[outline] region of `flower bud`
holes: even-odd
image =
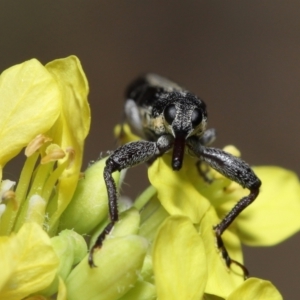
[[[119,217],[119,221],[115,224],[109,236],[116,237],[124,236],[128,235],[137,234],[139,229],[140,223],[140,215],[138,211],[133,207],[131,207],[131,208],[121,213]],[[102,222],[98,228],[94,231],[90,244],[90,245],[94,245],[95,242],[107,224],[107,222]]]
[[[108,199],[106,187],[103,177],[103,172],[105,165],[105,158],[93,164],[86,170],[84,178],[79,181],[75,192],[71,202],[61,217],[60,222],[60,230],[66,228],[73,229],[77,232],[82,234],[91,232],[101,221],[107,217],[108,207]],[[117,186],[119,185],[120,172],[115,172],[113,176]]]
[[[105,240],[102,248],[94,252],[94,261],[97,267],[91,269],[86,259],[82,260],[78,266],[72,271],[66,281],[66,285],[68,293],[68,300],[80,300],[84,299],[111,300],[118,299],[128,292],[136,282],[138,278],[138,274],[141,270],[148,245],[147,241],[143,238],[135,235],[118,237]]]
[[[148,282],[140,281],[138,281],[132,289],[121,298],[118,300],[131,300],[135,299],[142,300],[146,300],[157,299],[156,294],[156,289],[154,285]]]
[[[46,290],[42,291],[42,294],[50,296],[57,292],[59,283],[59,277],[64,280],[66,279],[70,272],[73,266],[83,259],[87,252],[87,246],[85,241],[82,236],[71,230],[65,230],[57,236],[51,238],[51,243],[56,254],[59,259],[59,265],[57,273],[55,278],[50,286]]]

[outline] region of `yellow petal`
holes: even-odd
[[[213,295],[209,294],[205,294],[204,299],[205,300],[225,300],[225,298],[220,297]]]
[[[243,282],[243,275],[241,269],[234,265],[232,265],[230,270],[227,267],[217,248],[215,234],[213,230],[213,226],[219,223],[219,219],[216,214],[216,213],[212,206],[207,212],[201,222],[199,230],[204,244],[207,259],[208,273],[208,280],[205,289],[205,293],[211,294],[225,298],[236,287]],[[227,229],[222,236],[224,244],[231,258],[243,264],[241,246],[238,237]]]
[[[249,278],[233,292],[232,292],[228,298],[225,299],[230,300],[254,300],[252,299],[259,300],[281,300],[283,299],[278,290],[273,286],[271,282],[263,280],[256,278]]]
[[[295,233],[300,230],[300,186],[298,177],[295,173],[279,167],[273,167],[255,167],[254,170],[257,175],[262,181],[261,191],[257,199],[238,217],[237,222],[242,242],[249,245],[256,246],[268,246],[276,244],[286,239]]]
[[[67,292],[66,287],[63,280],[60,277],[59,280],[59,284],[58,291],[57,300],[67,300]]]
[[[17,242],[17,246],[7,248],[6,251],[13,253],[16,264],[10,277],[0,291],[0,299],[13,300],[19,300],[33,293],[35,293],[47,287],[53,281],[58,265],[58,259],[51,245],[49,236],[42,230],[40,226],[34,223],[25,223],[16,236]]]
[[[0,263],[1,267],[0,278],[0,293],[5,285],[11,277],[16,267],[17,262],[16,262],[14,253],[11,249],[16,249],[20,246],[19,245],[17,238],[14,236],[8,237],[4,236],[0,236]]]
[[[154,162],[148,170],[148,176],[151,183],[156,189],[160,201],[163,206],[170,215],[178,215],[187,216],[191,219],[193,223],[199,223],[205,212],[206,212],[210,205],[209,201],[200,194],[193,185],[188,178],[189,168],[189,164],[184,164],[183,168],[179,171],[173,171],[171,167],[171,156],[167,154]]]
[[[90,126],[90,109],[87,100],[88,90],[89,92],[88,83],[78,58],[74,56],[71,56],[66,58],[53,61],[47,64],[46,67],[49,71],[56,79],[59,86],[62,97],[61,103],[62,111],[59,118],[49,134],[53,139],[54,142],[60,145],[62,149],[73,148],[75,152],[73,164],[67,169],[63,173],[59,181],[58,190],[57,209],[54,211],[49,211],[50,217],[49,226],[50,224],[50,232],[53,232],[58,219],[69,203],[74,193],[80,173],[80,170],[82,161],[84,141],[88,133]]]
[[[23,300],[50,300],[48,298],[41,295],[35,295],[27,297]]]
[[[153,266],[157,291],[157,295],[160,300],[178,299],[179,300],[197,300],[202,299],[203,294],[207,279],[207,265],[205,252],[203,243],[201,239],[189,218],[180,216],[171,216],[163,223],[158,232],[153,247]]]
[[[36,59],[32,59],[21,64],[13,66],[2,73],[0,77],[0,149],[0,164],[2,167],[35,137],[41,133],[45,133],[55,122],[59,114],[60,105],[59,102],[61,96],[56,82],[51,75]]]

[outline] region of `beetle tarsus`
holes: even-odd
[[[89,253],[88,260],[88,262],[91,268],[94,268],[98,266],[94,263],[94,261],[93,257],[95,249],[101,249],[103,242],[105,238],[111,231],[114,225],[114,222],[112,222],[107,225],[98,237],[95,243],[91,249]]]

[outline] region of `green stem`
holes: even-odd
[[[8,201],[6,209],[1,218],[0,223],[0,235],[9,235],[11,232],[15,222],[18,213],[25,200],[26,196],[32,176],[33,171],[37,160],[39,156],[38,152],[34,154],[27,158],[23,167],[16,190],[16,195],[17,211],[15,208],[15,204]]]
[[[41,195],[44,185],[55,162],[51,162],[44,165],[38,165],[31,187],[19,213],[14,227],[14,230],[18,231],[19,229],[25,221],[26,219],[27,213],[29,206],[29,202],[32,196],[35,195]]]
[[[43,199],[44,199],[47,203],[49,199],[55,185],[61,175],[68,165],[69,164],[69,160],[66,160],[65,162],[61,164],[51,173],[44,186],[43,190],[41,194]]]
[[[137,209],[140,210],[144,207],[149,200],[156,194],[156,190],[153,186],[149,186],[135,201],[133,206]]]

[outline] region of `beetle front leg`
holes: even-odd
[[[189,148],[201,159],[224,176],[238,183],[243,187],[249,189],[249,195],[241,198],[231,210],[214,229],[217,241],[217,245],[228,267],[233,263],[234,263],[241,267],[244,273],[245,280],[249,274],[247,269],[240,263],[231,259],[226,249],[221,236],[222,234],[229,226],[239,214],[257,198],[261,184],[261,182],[247,163],[240,159],[219,149],[211,148],[201,145],[197,139],[191,138],[188,142]]]
[[[216,130],[213,128],[209,128],[211,129],[207,129],[203,134],[199,140],[200,143],[205,146],[208,146],[214,142],[216,138]]]
[[[104,180],[107,188],[110,222],[104,229],[98,237],[89,254],[88,262],[91,267],[95,267],[93,260],[93,254],[94,250],[101,247],[106,235],[110,233],[115,223],[118,221],[119,217],[117,202],[118,197],[116,185],[112,176],[115,171],[120,171],[124,169],[129,168],[148,161],[150,159],[159,157],[172,147],[173,138],[169,136],[161,136],[157,142],[141,141],[131,142],[120,147],[111,154],[107,160],[104,170]]]
[[[209,171],[209,168],[207,164],[202,161],[204,160],[199,159],[196,163],[196,167],[199,174],[202,179],[207,183],[212,183],[212,181],[209,177],[208,175]],[[211,145],[209,144],[213,143],[216,138],[216,130],[213,128],[211,128],[206,130],[199,140],[198,140],[201,145],[206,146]],[[203,170],[203,165],[206,168],[204,169]]]

